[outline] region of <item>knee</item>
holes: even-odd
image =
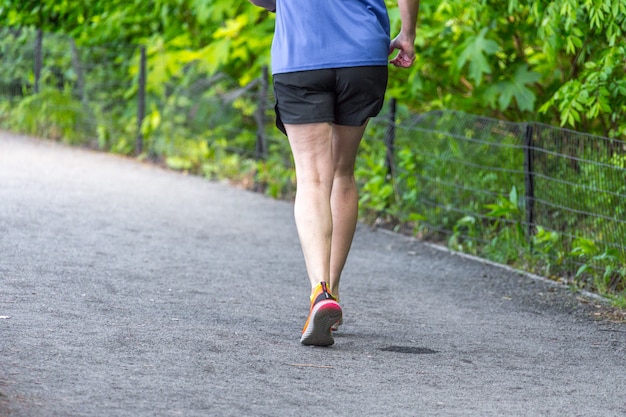
[[[305,175],[297,175],[296,178],[298,188],[303,189],[303,188],[324,190],[326,189],[330,190],[333,186],[334,180],[332,177],[325,175],[318,174],[314,174],[310,173]]]
[[[337,184],[338,183],[343,183],[350,184],[355,182],[355,177],[354,170],[352,169],[336,169],[334,175],[333,179],[333,183]]]

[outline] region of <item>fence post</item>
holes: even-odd
[[[41,72],[43,64],[43,52],[42,48],[43,38],[43,34],[42,30],[37,30],[34,48],[34,78],[35,76],[34,85],[34,89],[35,93],[39,92]]]
[[[267,66],[263,66],[262,71],[262,75],[260,81],[260,88],[258,93],[257,108],[255,113],[255,117],[257,125],[257,136],[255,152],[256,161],[257,160],[265,159],[267,155],[267,142],[265,134],[265,118],[268,90],[269,75]]]
[[[526,220],[528,241],[532,251],[532,236],[534,232],[535,212],[534,174],[533,171],[533,154],[532,150],[533,144],[533,137],[535,132],[534,123],[527,123],[525,127],[524,150],[524,166],[525,188],[525,194]]]
[[[77,77],[76,87],[78,90],[78,95],[80,98],[82,103],[87,103],[87,98],[85,92],[84,83],[83,68],[81,64],[78,48],[77,47],[74,38],[70,38],[70,42],[72,61],[72,65]]]
[[[145,116],[145,105],[146,99],[145,95],[146,85],[146,53],[145,46],[141,46],[140,49],[139,77],[138,82],[138,99],[137,122],[137,133],[135,145],[135,155],[138,156],[143,152],[143,136],[142,127]]]
[[[394,162],[395,131],[396,119],[396,106],[397,102],[396,98],[390,98],[390,109],[387,130],[385,136],[386,155],[385,162],[385,166],[387,170],[387,177],[390,178],[392,177],[395,169]]]

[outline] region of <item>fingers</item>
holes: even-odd
[[[395,58],[393,58],[390,62],[393,66],[404,68],[408,68],[412,65],[415,60],[415,55],[413,54],[409,55],[402,51],[399,51]]]
[[[411,66],[415,60],[415,51],[414,47],[413,42],[403,42],[400,38],[400,36],[397,37],[390,42],[389,56],[396,48],[398,51],[397,55],[389,62],[393,65],[397,67],[407,68]]]

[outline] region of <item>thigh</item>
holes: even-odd
[[[327,186],[331,184],[334,173],[332,142],[332,136],[333,126],[329,123],[310,123],[306,124],[285,124],[286,131],[289,141],[295,164],[297,181],[300,184],[304,182],[315,182]]]
[[[334,125],[332,141],[334,170],[336,176],[352,176],[354,172],[356,158],[361,140],[367,124],[367,122],[360,126]]]

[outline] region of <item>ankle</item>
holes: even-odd
[[[324,292],[328,294],[332,298],[337,301],[338,301],[338,297],[336,295],[332,290],[331,292],[330,286],[331,285],[326,282],[322,281],[313,286],[311,290],[311,294],[310,297],[312,301],[316,296],[322,292]]]

